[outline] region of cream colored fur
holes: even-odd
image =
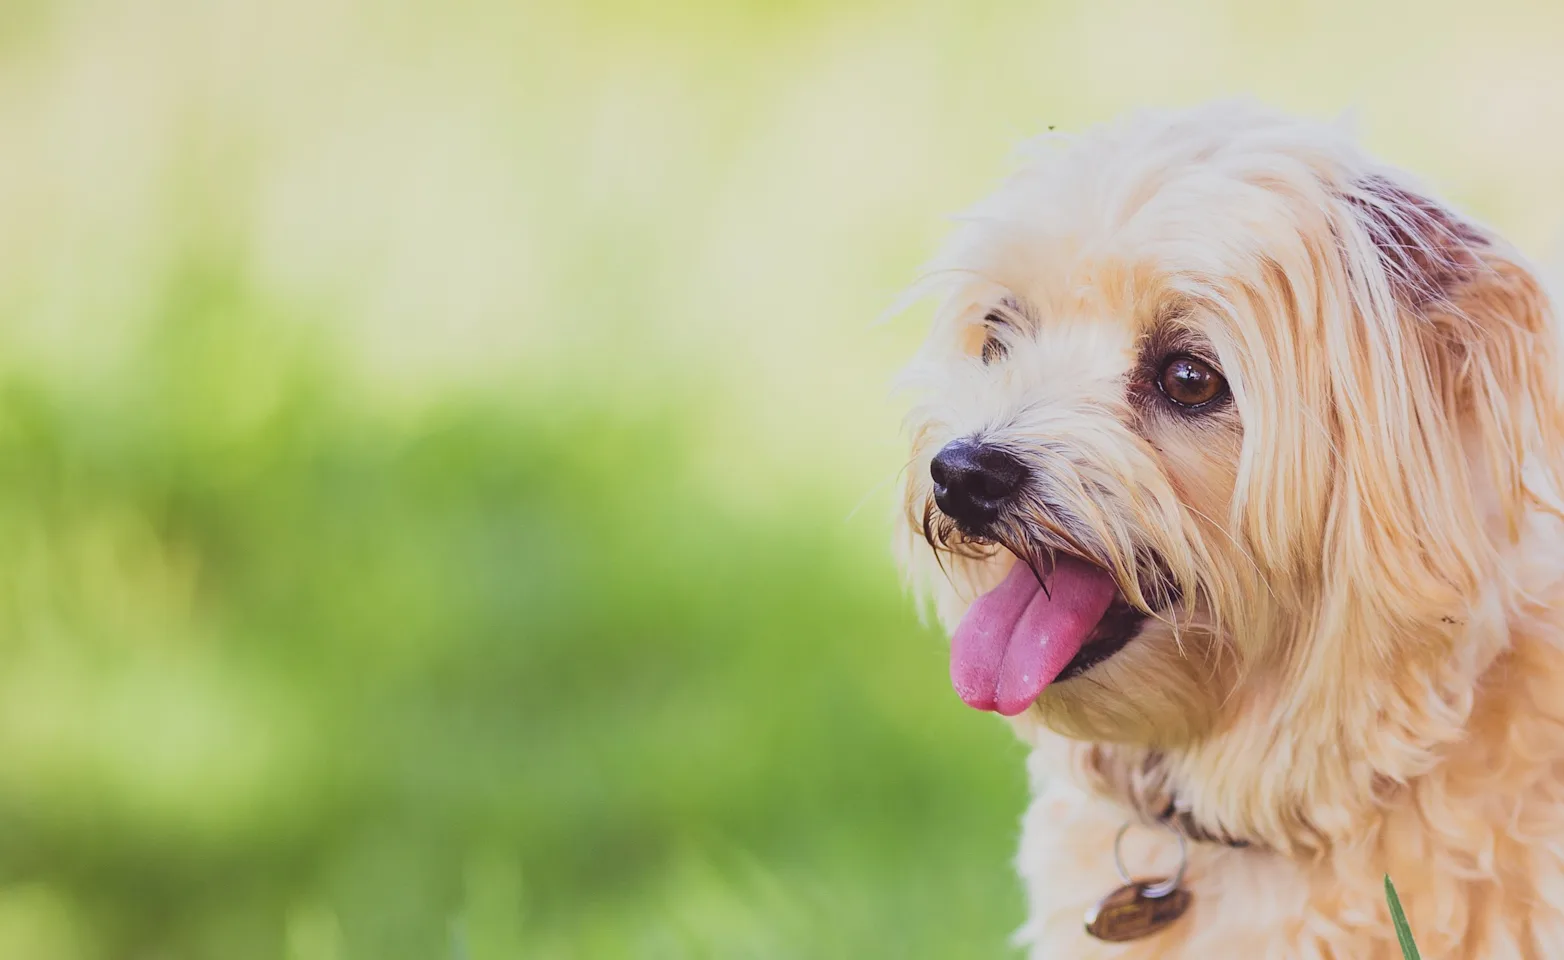
[[[967,215],[917,291],[942,296],[932,333],[906,378],[918,397],[906,494],[905,565],[948,629],[1015,559],[1009,552],[955,535],[924,541],[932,510],[928,460],[947,441],[976,434],[1021,451],[1043,491],[1023,529],[1045,547],[1075,551],[1111,569],[1131,602],[1177,594],[1121,653],[1082,676],[1051,687],[1012,726],[1031,745],[1036,798],[1026,815],[1019,867],[1029,889],[1030,915],[1019,935],[1035,957],[1384,958],[1399,956],[1382,893],[1382,875],[1394,876],[1426,957],[1564,958],[1564,533],[1554,508],[1564,454],[1560,343],[1550,304],[1529,267],[1495,235],[1432,201],[1403,175],[1367,159],[1345,132],[1232,103],[1181,113],[1140,115],[1077,137],[1046,137],[1027,152],[1019,171]],[[1092,902],[1118,885],[1109,856],[1114,831],[1171,803],[1197,835],[1242,838],[1250,847],[1191,843],[1192,911],[1159,936],[1120,946],[1088,939],[1080,918]],[[1194,344],[1216,359],[1232,390],[1232,403],[1197,417],[1175,411],[1144,382],[1159,343]],[[1170,835],[1138,831],[1147,876],[1173,855]],[[987,365],[978,356],[991,335],[1007,352]]]

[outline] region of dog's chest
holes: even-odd
[[[1029,918],[1016,937],[1033,958],[1069,958],[1077,960],[1150,958],[1204,960],[1214,957],[1273,957],[1328,956],[1305,944],[1319,939],[1304,921],[1315,911],[1308,882],[1291,864],[1261,852],[1191,843],[1185,888],[1191,897],[1189,909],[1159,932],[1145,938],[1122,943],[1107,943],[1092,938],[1085,930],[1085,916],[1098,900],[1123,885],[1112,860],[1113,839],[1124,822],[1124,813],[1061,779],[1046,784],[1026,813],[1018,867],[1028,889]],[[1136,878],[1166,877],[1177,868],[1178,843],[1164,831],[1136,829],[1127,834],[1123,846],[1125,866]],[[1371,941],[1348,955],[1366,960],[1379,956]]]

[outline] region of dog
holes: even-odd
[[[1073,136],[1048,135],[1023,149],[1017,171],[962,217],[909,296],[937,299],[931,332],[906,371],[912,451],[898,539],[908,577],[951,635],[951,679],[965,704],[1004,716],[1028,747],[1033,798],[1024,816],[1018,862],[1030,907],[1016,940],[1036,958],[1400,958],[1383,879],[1392,877],[1424,955],[1452,958],[1564,958],[1564,415],[1560,331],[1538,273],[1502,238],[1362,151],[1345,128],[1286,117],[1250,103],[1221,103],[1184,111],[1144,113]]]

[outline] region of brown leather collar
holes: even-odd
[[[1176,790],[1166,766],[1164,755],[1158,751],[1139,752],[1093,743],[1085,749],[1085,771],[1102,793],[1117,798],[1147,821],[1159,823],[1178,832],[1190,841],[1239,848],[1254,846],[1252,842],[1223,830],[1208,827],[1199,821],[1191,811],[1179,804]]]
[[[1157,821],[1182,834],[1189,840],[1201,843],[1217,844],[1237,849],[1252,847],[1251,841],[1233,836],[1224,831],[1207,829],[1198,822],[1190,811],[1177,809],[1176,799],[1170,798],[1166,806],[1156,817]]]

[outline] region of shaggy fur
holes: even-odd
[[[1020,170],[966,216],[916,292],[942,296],[931,335],[907,375],[919,399],[909,421],[915,449],[905,492],[905,565],[948,629],[1016,560],[1067,549],[1112,571],[1124,596],[1154,616],[1121,653],[1078,677],[1051,686],[1012,726],[1033,748],[1034,802],[1025,817],[1019,868],[1029,887],[1030,917],[1018,937],[1040,958],[1398,958],[1381,884],[1393,875],[1426,956],[1487,959],[1564,957],[1564,534],[1556,504],[1564,458],[1560,342],[1549,302],[1531,268],[1497,236],[1437,202],[1399,172],[1369,160],[1342,130],[1277,116],[1248,105],[1222,104],[1185,113],[1143,115],[1075,137],[1047,136],[1027,151]],[[1127,818],[1165,819],[1190,835],[1191,911],[1161,934],[1124,945],[1099,944],[1081,930],[1084,910],[1118,884],[1109,855],[1114,832]],[[1024,457],[1035,492],[991,537],[967,538],[932,506],[929,460],[950,439],[978,436]],[[1207,358],[1229,381],[1232,401],[1197,415],[1176,409],[1151,386],[1161,359],[1173,352]],[[1169,834],[1144,829],[1126,849],[1142,876],[1177,859]]]

